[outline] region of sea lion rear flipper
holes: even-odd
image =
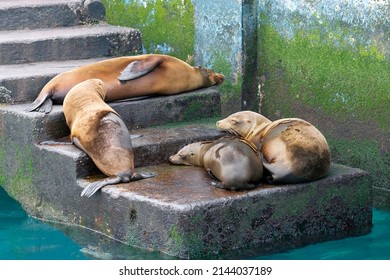
[[[152,172],[149,172],[145,173],[134,173],[130,179],[130,181],[135,181],[144,179],[151,178],[156,176],[156,174]]]
[[[90,197],[100,189],[105,186],[107,185],[116,184],[120,182],[121,182],[121,178],[116,176],[114,177],[110,177],[103,180],[100,180],[92,183],[85,187],[81,194],[81,196],[85,196]]]
[[[131,62],[127,67],[123,70],[118,78],[118,80],[122,82],[127,82],[125,81],[136,79],[145,75],[152,71],[162,63],[162,58],[158,56],[152,56],[143,60],[139,60]]]
[[[29,112],[34,111],[43,112],[47,114],[51,112],[52,108],[52,101],[49,95],[45,93],[44,94],[40,94],[36,99],[30,106],[28,109]]]

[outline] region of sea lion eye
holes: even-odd
[[[238,121],[235,119],[231,119],[230,122],[234,124],[236,124]]]

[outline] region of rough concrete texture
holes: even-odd
[[[86,23],[90,21],[103,20],[105,19],[105,10],[103,4],[98,0],[59,0],[55,1],[51,0],[36,0],[32,1],[20,0],[2,0],[0,3],[0,18],[2,19],[0,23],[0,30],[40,29],[43,28],[52,28],[60,26],[73,26]]]
[[[202,65],[213,68],[225,74],[226,79],[224,83],[232,85],[222,92],[222,108],[223,116],[232,113],[241,109],[243,104],[242,95],[242,82],[241,77],[243,77],[246,57],[243,34],[244,27],[242,18],[243,16],[243,1],[226,1],[220,0],[214,1],[198,0],[193,2],[195,9],[194,19],[195,27],[195,34],[194,57],[195,64]],[[235,89],[239,92],[233,92],[232,87],[236,85]],[[237,97],[231,99],[231,94]]]
[[[0,30],[34,29],[35,28],[48,28],[58,26],[73,26],[79,24],[79,19],[77,13],[72,7],[81,5],[82,0],[64,1],[59,1],[55,4],[51,1],[44,0],[26,1],[19,1],[12,0],[8,1],[0,1],[0,18],[2,19],[0,22]]]
[[[111,26],[104,24],[88,26],[60,27],[53,29],[28,30],[8,31],[0,31],[0,63],[5,64],[10,64],[27,63],[52,60],[72,60],[106,56],[113,56],[125,53],[131,54],[139,52],[141,47],[141,36],[138,30],[128,28]]]
[[[0,86],[3,90],[0,89],[0,103],[17,103],[33,101],[37,96],[41,90],[49,80],[58,74],[86,64],[92,63],[108,58],[106,57],[99,57],[101,58],[96,58],[81,60],[53,61],[48,61],[24,64],[20,64],[0,65]]]
[[[194,91],[170,96],[148,97],[132,100],[125,100],[116,102],[108,103],[112,108],[118,112],[127,125],[129,129],[141,128],[185,121],[193,121],[204,118],[212,118],[220,115],[219,94],[215,88],[207,88]],[[44,141],[58,139],[69,135],[69,129],[66,124],[63,112],[62,105],[54,105],[51,114],[44,114],[37,112],[27,112],[29,104],[18,104],[10,106],[4,105],[1,109],[5,115],[12,115],[18,122],[23,121],[32,130],[34,142],[37,143]]]

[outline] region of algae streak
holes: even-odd
[[[133,0],[129,1],[119,0],[102,0],[106,9],[107,21],[110,24],[130,27],[139,29],[142,33],[142,37],[144,52],[151,53],[160,53],[173,55],[189,63],[193,63],[194,47],[194,7],[190,0],[155,0],[141,1]]]

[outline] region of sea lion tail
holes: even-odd
[[[144,179],[151,178],[156,176],[156,174],[152,172],[149,172],[145,173],[135,173],[131,176],[130,181],[135,181]]]
[[[53,103],[48,93],[44,93],[39,95],[38,96],[34,102],[32,103],[28,109],[29,112],[36,111],[41,112],[47,114],[51,112]]]
[[[117,177],[111,177],[91,183],[86,187],[84,189],[81,194],[81,196],[91,197],[92,195],[102,188],[107,185],[116,184],[120,182],[121,182],[121,178],[116,176]]]

